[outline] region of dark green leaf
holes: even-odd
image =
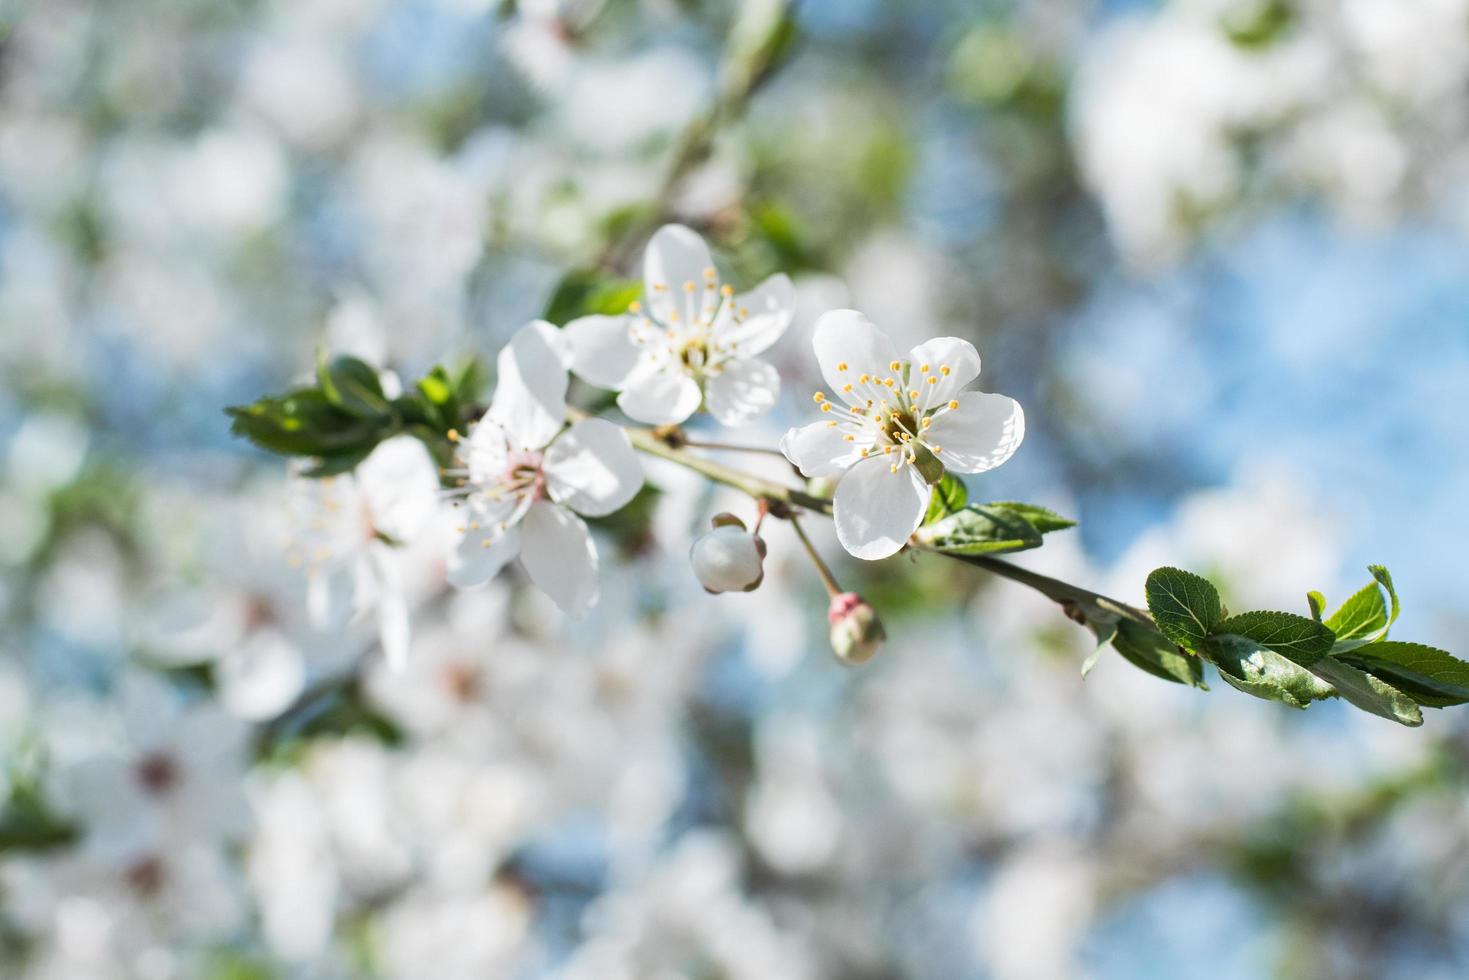
[[[376,419],[389,414],[390,406],[383,392],[377,371],[363,361],[350,357],[338,357],[328,363],[323,354],[318,357],[317,376],[321,391],[330,404],[355,417],[366,419]]]
[[[392,422],[390,418],[359,418],[329,402],[324,393],[317,389],[302,389],[282,395],[263,398],[252,404],[226,409],[233,420],[231,432],[248,439],[263,449],[284,455],[325,457],[357,452],[368,452],[381,440],[391,434]]]
[[[1244,613],[1223,620],[1212,631],[1217,634],[1233,634],[1245,637],[1286,657],[1299,665],[1308,667],[1331,651],[1335,638],[1333,632],[1324,625],[1308,618],[1284,612],[1257,611]]]
[[[1164,567],[1153,571],[1147,579],[1146,592],[1148,607],[1161,632],[1178,645],[1196,652],[1201,649],[1206,639],[1223,617],[1220,598],[1214,586],[1204,578],[1176,568]]]
[[[1124,619],[1119,621],[1111,644],[1123,657],[1135,666],[1159,678],[1200,688],[1208,689],[1203,679],[1202,662],[1196,657],[1180,652],[1177,646],[1160,633],[1132,620]]]
[[[1318,677],[1328,682],[1342,698],[1362,710],[1410,727],[1422,725],[1422,713],[1411,698],[1380,679],[1339,661],[1333,657],[1326,657],[1311,665],[1310,670]]]
[[[1233,634],[1209,636],[1205,648],[1206,655],[1219,669],[1220,676],[1233,687],[1262,699],[1278,701],[1300,709],[1306,708],[1310,702],[1332,696],[1334,689],[1300,666],[1247,638]]]
[[[925,525],[934,523],[962,509],[967,502],[967,488],[962,480],[950,474],[945,474],[941,481],[932,488],[928,510],[923,521]]]
[[[1421,704],[1434,707],[1442,707],[1469,702],[1469,664],[1442,650],[1421,644],[1396,641],[1380,641],[1336,655],[1339,660],[1363,670],[1395,686]]]
[[[939,551],[957,555],[978,555],[1019,551],[1039,547],[1042,542],[1041,534],[1026,520],[1013,514],[983,505],[971,505],[927,527],[921,527],[917,533],[919,539]]]
[[[1011,501],[992,502],[985,505],[990,508],[1004,511],[1023,518],[1043,534],[1075,527],[1077,522],[1060,516],[1045,508],[1034,505]]]

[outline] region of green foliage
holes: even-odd
[[[1218,634],[1233,634],[1247,638],[1281,655],[1302,666],[1309,667],[1330,652],[1336,639],[1332,630],[1314,620],[1284,612],[1257,611],[1240,614],[1223,620],[1211,631]]]
[[[1338,659],[1397,687],[1420,704],[1433,707],[1444,707],[1469,702],[1469,664],[1441,650],[1421,644],[1395,641],[1380,641],[1337,654]]]
[[[932,487],[929,506],[923,521],[924,525],[933,524],[960,510],[966,505],[968,497],[967,488],[963,481],[950,474],[945,474],[938,484]]]
[[[1360,709],[1414,728],[1422,723],[1421,711],[1412,698],[1376,677],[1364,672],[1333,657],[1327,657],[1311,665],[1310,669],[1319,678],[1329,683],[1342,698]]]
[[[231,432],[272,453],[317,460],[305,475],[319,477],[350,471],[382,441],[405,432],[423,440],[442,465],[453,455],[449,432],[473,418],[475,401],[485,388],[485,370],[477,359],[466,360],[455,372],[441,366],[435,368],[402,396],[391,400],[384,394],[376,369],[355,358],[340,357],[327,361],[323,355],[318,361],[316,387],[304,387],[225,410],[232,419]]]
[[[1299,665],[1246,637],[1234,634],[1208,635],[1204,644],[1204,653],[1219,669],[1220,676],[1233,687],[1263,699],[1278,701],[1300,709],[1306,708],[1310,702],[1332,696],[1335,692],[1332,687]]]
[[[1307,593],[1307,599],[1312,619],[1318,622],[1322,621],[1326,604],[1326,600],[1324,596],[1321,592],[1313,590]]]
[[[38,851],[70,844],[76,839],[76,829],[52,810],[45,801],[38,787],[28,780],[21,780],[13,786],[9,798],[0,809],[0,852],[16,849]]]
[[[1112,645],[1128,662],[1150,674],[1162,679],[1206,689],[1203,677],[1203,664],[1198,658],[1183,653],[1161,633],[1129,619],[1122,619],[1117,622]]]
[[[1044,533],[1075,525],[1041,507],[1011,502],[966,505],[919,528],[917,539],[935,550],[957,556],[972,556],[1020,551],[1040,547]],[[938,503],[932,498],[926,521],[934,517]]]
[[[573,270],[561,279],[548,302],[543,314],[544,319],[556,324],[563,324],[580,316],[593,315],[618,315],[626,313],[630,304],[639,299],[644,285],[638,280],[617,278],[595,270]]]
[[[1185,650],[1200,652],[1205,641],[1224,616],[1219,594],[1212,584],[1200,576],[1176,568],[1164,567],[1153,571],[1146,581],[1146,594],[1149,610],[1162,633]]]

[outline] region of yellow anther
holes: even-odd
[[[841,390],[845,393],[851,393],[853,390],[853,385],[850,383],[844,384]]]
[[[813,401],[819,404],[824,402],[826,400],[825,396],[823,392],[819,391],[813,394]]]
[[[859,383],[867,383],[871,380],[868,374],[862,373],[864,374],[859,375]]]
[[[667,291],[669,287],[665,284],[661,283],[654,283],[652,287],[655,292],[663,292]]]
[[[948,408],[951,410],[957,410],[959,407],[959,402],[956,400],[950,400],[948,403]]]
[[[920,370],[921,373],[926,374],[930,371],[930,365],[926,363],[921,365]]]
[[[931,445],[931,450],[935,455],[942,453],[943,450],[941,446],[937,445]]]
[[[843,361],[837,363],[837,370],[840,372],[845,372],[849,366],[847,362]]]
[[[895,360],[891,362],[889,366],[891,371],[897,372],[901,370],[901,362]]]
[[[851,442],[855,442],[855,436],[850,434],[846,434],[848,435],[844,435],[844,441]]]
[[[926,380],[928,384],[933,385],[937,383],[938,379],[936,376],[929,376]]]
[[[477,522],[471,522],[469,525],[470,529],[474,530],[478,530],[480,528],[480,524]]]
[[[917,399],[920,394],[918,390],[910,390],[908,393],[910,399]]]
[[[749,317],[750,313],[748,308],[743,306],[739,308],[739,315],[741,318],[745,318]]]
[[[932,417],[928,417],[924,418],[921,424],[921,428],[926,429],[930,427],[932,423]]]
[[[628,308],[629,312],[636,314],[641,312],[642,306],[639,301],[634,300],[630,303]]]
[[[493,540],[487,537],[481,540],[481,547],[487,549],[493,546]]]
[[[886,378],[883,382],[884,385],[890,389],[895,387],[895,380],[892,378]]]
[[[734,293],[733,285],[725,284],[720,289],[721,294],[726,297],[731,297]]]
[[[451,429],[446,433],[447,437],[450,442],[457,443],[460,439],[460,433],[455,429]]]
[[[828,403],[821,403],[821,412],[827,412],[831,411],[832,406]]]
[[[887,445],[883,447],[883,451],[884,455],[888,455],[892,453],[893,449],[893,445]]]
[[[869,457],[871,450],[869,447],[865,447],[860,450],[860,456],[863,458]]]
[[[693,293],[696,289],[696,284],[692,281],[686,281],[683,286],[685,293]]]
[[[703,272],[704,277],[707,279],[713,279],[717,278],[717,270],[712,266],[706,268]]]
[[[898,464],[895,463],[890,465],[890,473],[896,474],[899,468]]]
[[[944,376],[950,375],[951,371],[950,367],[946,365],[940,367],[940,373]]]
[[[827,427],[835,428],[838,426],[838,422],[834,420],[831,420],[826,423]]]

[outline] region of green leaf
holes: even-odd
[[[1312,619],[1318,622],[1322,622],[1326,601],[1324,595],[1318,591],[1311,591],[1306,594]]]
[[[1385,566],[1379,565],[1369,565],[1368,569],[1377,581],[1387,592],[1390,598],[1390,612],[1387,623],[1383,626],[1376,639],[1380,640],[1386,638],[1391,627],[1396,621],[1400,612],[1400,603],[1390,574]]]
[[[1422,725],[1422,712],[1410,697],[1378,678],[1339,661],[1333,657],[1324,657],[1309,668],[1316,676],[1328,682],[1342,698],[1362,710],[1410,727]]]
[[[1205,648],[1206,655],[1218,667],[1221,678],[1237,689],[1263,699],[1278,701],[1303,710],[1312,701],[1332,696],[1334,689],[1299,665],[1245,637],[1233,633],[1209,636]]]
[[[1196,657],[1179,652],[1178,647],[1160,633],[1132,620],[1124,619],[1117,622],[1117,631],[1112,640],[1113,647],[1129,662],[1148,673],[1163,679],[1207,690],[1203,677],[1202,662]]]
[[[577,317],[596,314],[607,315],[618,315],[626,313],[630,304],[640,298],[643,288],[641,281],[611,277],[595,270],[574,270],[563,277],[553,292],[543,314],[544,318],[554,324],[561,325]]]
[[[370,451],[380,441],[392,433],[393,423],[389,417],[363,418],[352,415],[329,401],[320,389],[300,389],[281,396],[265,397],[249,405],[232,407],[226,410],[233,420],[231,430],[233,434],[246,438],[261,448],[282,455],[323,457]]]
[[[979,555],[1019,551],[1039,547],[1042,543],[1042,535],[1028,521],[1011,513],[983,505],[970,505],[933,524],[919,529],[917,535],[920,540],[937,550],[954,555]]]
[[[1025,519],[1042,534],[1068,529],[1076,526],[1077,522],[1060,516],[1049,510],[1040,506],[1011,501],[987,503],[985,506],[1010,513]]]
[[[1333,632],[1324,625],[1308,618],[1284,612],[1257,611],[1244,613],[1223,620],[1212,631],[1217,634],[1232,634],[1245,637],[1286,657],[1299,665],[1308,667],[1331,651],[1335,638]]]
[[[1375,580],[1365,586],[1347,600],[1326,620],[1326,624],[1335,634],[1338,642],[1364,640],[1387,625],[1387,608],[1379,583]]]
[[[925,525],[934,523],[962,509],[967,502],[967,488],[962,480],[950,474],[945,474],[941,481],[932,488],[928,510],[923,521]]]
[[[1469,664],[1442,650],[1421,644],[1396,641],[1381,641],[1336,654],[1337,659],[1367,672],[1395,686],[1421,704],[1433,707],[1445,707],[1469,702]]]
[[[338,357],[328,363],[322,352],[318,357],[317,376],[321,390],[329,403],[349,414],[362,419],[377,419],[390,413],[390,405],[383,392],[377,370],[360,360],[352,357]]]
[[[1152,571],[1145,583],[1148,607],[1161,632],[1180,647],[1197,652],[1223,617],[1220,597],[1214,586],[1204,578],[1176,568],[1164,567]]]

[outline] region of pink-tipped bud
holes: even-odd
[[[854,665],[864,663],[872,658],[886,638],[885,631],[875,610],[857,594],[849,592],[834,596],[829,606],[830,640],[834,653],[842,662]]]
[[[736,591],[748,592],[758,588],[763,579],[763,559],[766,553],[765,543],[758,535],[747,531],[743,522],[729,514],[719,514],[712,520],[713,530],[696,539],[691,548],[690,557],[696,576],[705,589],[712,594]]]

